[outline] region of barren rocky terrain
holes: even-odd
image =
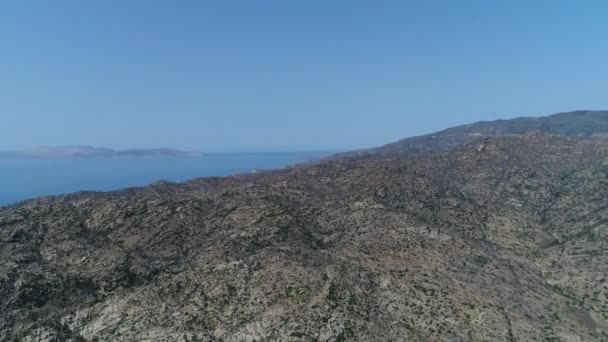
[[[446,152],[396,153],[382,157],[338,159],[255,175],[195,180],[185,184],[158,183],[148,187],[109,193],[86,193],[39,199],[0,209],[0,341],[608,341],[608,141],[577,139],[534,133],[517,136],[500,136],[478,139]]]

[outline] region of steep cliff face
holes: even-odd
[[[574,140],[538,134],[483,139],[446,153],[430,153],[331,161],[250,176],[192,181],[184,185],[160,184],[141,189],[104,194],[89,193],[33,201],[0,210],[0,341],[390,341],[600,341],[608,339],[608,148],[608,142],[597,140]]]

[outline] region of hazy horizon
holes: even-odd
[[[512,119],[533,117],[540,118],[551,115],[565,113],[580,111],[587,111],[596,112],[594,111],[608,112],[608,110],[602,109],[578,109],[574,110],[564,111],[538,115],[527,115],[507,117],[499,117],[488,120],[483,120],[472,122],[466,122],[453,126],[440,128],[434,131],[424,132],[417,135],[413,135],[403,136],[395,140],[381,143],[377,145],[369,146],[363,146],[351,149],[263,149],[247,148],[236,150],[208,150],[193,148],[177,148],[170,146],[151,146],[143,148],[136,146],[130,146],[122,148],[112,148],[105,146],[98,146],[82,144],[54,145],[43,145],[33,146],[16,149],[0,149],[0,152],[14,151],[19,152],[24,152],[39,149],[85,148],[104,149],[108,149],[116,152],[143,149],[145,150],[174,149],[183,152],[198,152],[208,154],[221,154],[258,153],[262,154],[283,153],[310,153],[314,152],[331,153],[335,153],[381,146],[395,141],[420,135],[424,135],[434,133],[439,131],[457,126],[477,123],[485,121],[506,120]]]
[[[137,146],[132,146],[118,149],[110,148],[103,146],[95,146],[79,144],[71,144],[69,145],[44,145],[34,146],[17,149],[0,149],[0,152],[24,152],[33,151],[41,149],[48,149],[53,150],[53,149],[86,148],[108,150],[115,152],[133,151],[140,150],[173,150],[183,152],[198,152],[208,154],[228,154],[251,153],[295,153],[299,152],[303,153],[312,152],[340,152],[343,150],[334,150],[330,149],[320,150],[296,150],[298,149],[290,150],[289,149],[283,150],[260,150],[254,149],[232,150],[224,151],[202,150],[194,148],[187,148],[179,149],[168,146],[161,146],[141,148]]]
[[[608,51],[604,42],[608,29],[603,23],[608,7],[607,2],[534,2],[516,1],[500,4],[479,1],[453,2],[442,1],[306,2],[183,2],[179,3],[106,1],[91,3],[67,1],[59,2],[16,2],[5,5],[0,15],[0,74],[0,120],[0,150],[11,150],[45,146],[84,145],[116,149],[160,147],[217,152],[256,151],[343,151],[375,146],[461,124],[485,120],[544,115],[573,110],[608,108],[602,88],[608,72],[604,66]]]

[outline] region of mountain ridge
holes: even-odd
[[[511,119],[500,119],[488,121],[481,121],[452,127],[432,133],[402,139],[382,146],[336,154],[336,157],[354,157],[359,156],[382,155],[398,153],[435,150],[446,151],[487,136],[508,135],[517,135],[534,132],[572,137],[608,137],[608,110],[578,110],[570,112],[562,112],[546,116],[536,117],[519,117]]]

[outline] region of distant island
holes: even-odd
[[[86,146],[65,146],[61,147],[42,147],[20,150],[0,150],[0,158],[57,158],[80,157],[84,158],[97,157],[107,157],[130,156],[140,157],[155,156],[178,157],[199,157],[202,155],[200,152],[184,151],[166,148],[148,149],[136,149],[116,150],[105,148]]]

